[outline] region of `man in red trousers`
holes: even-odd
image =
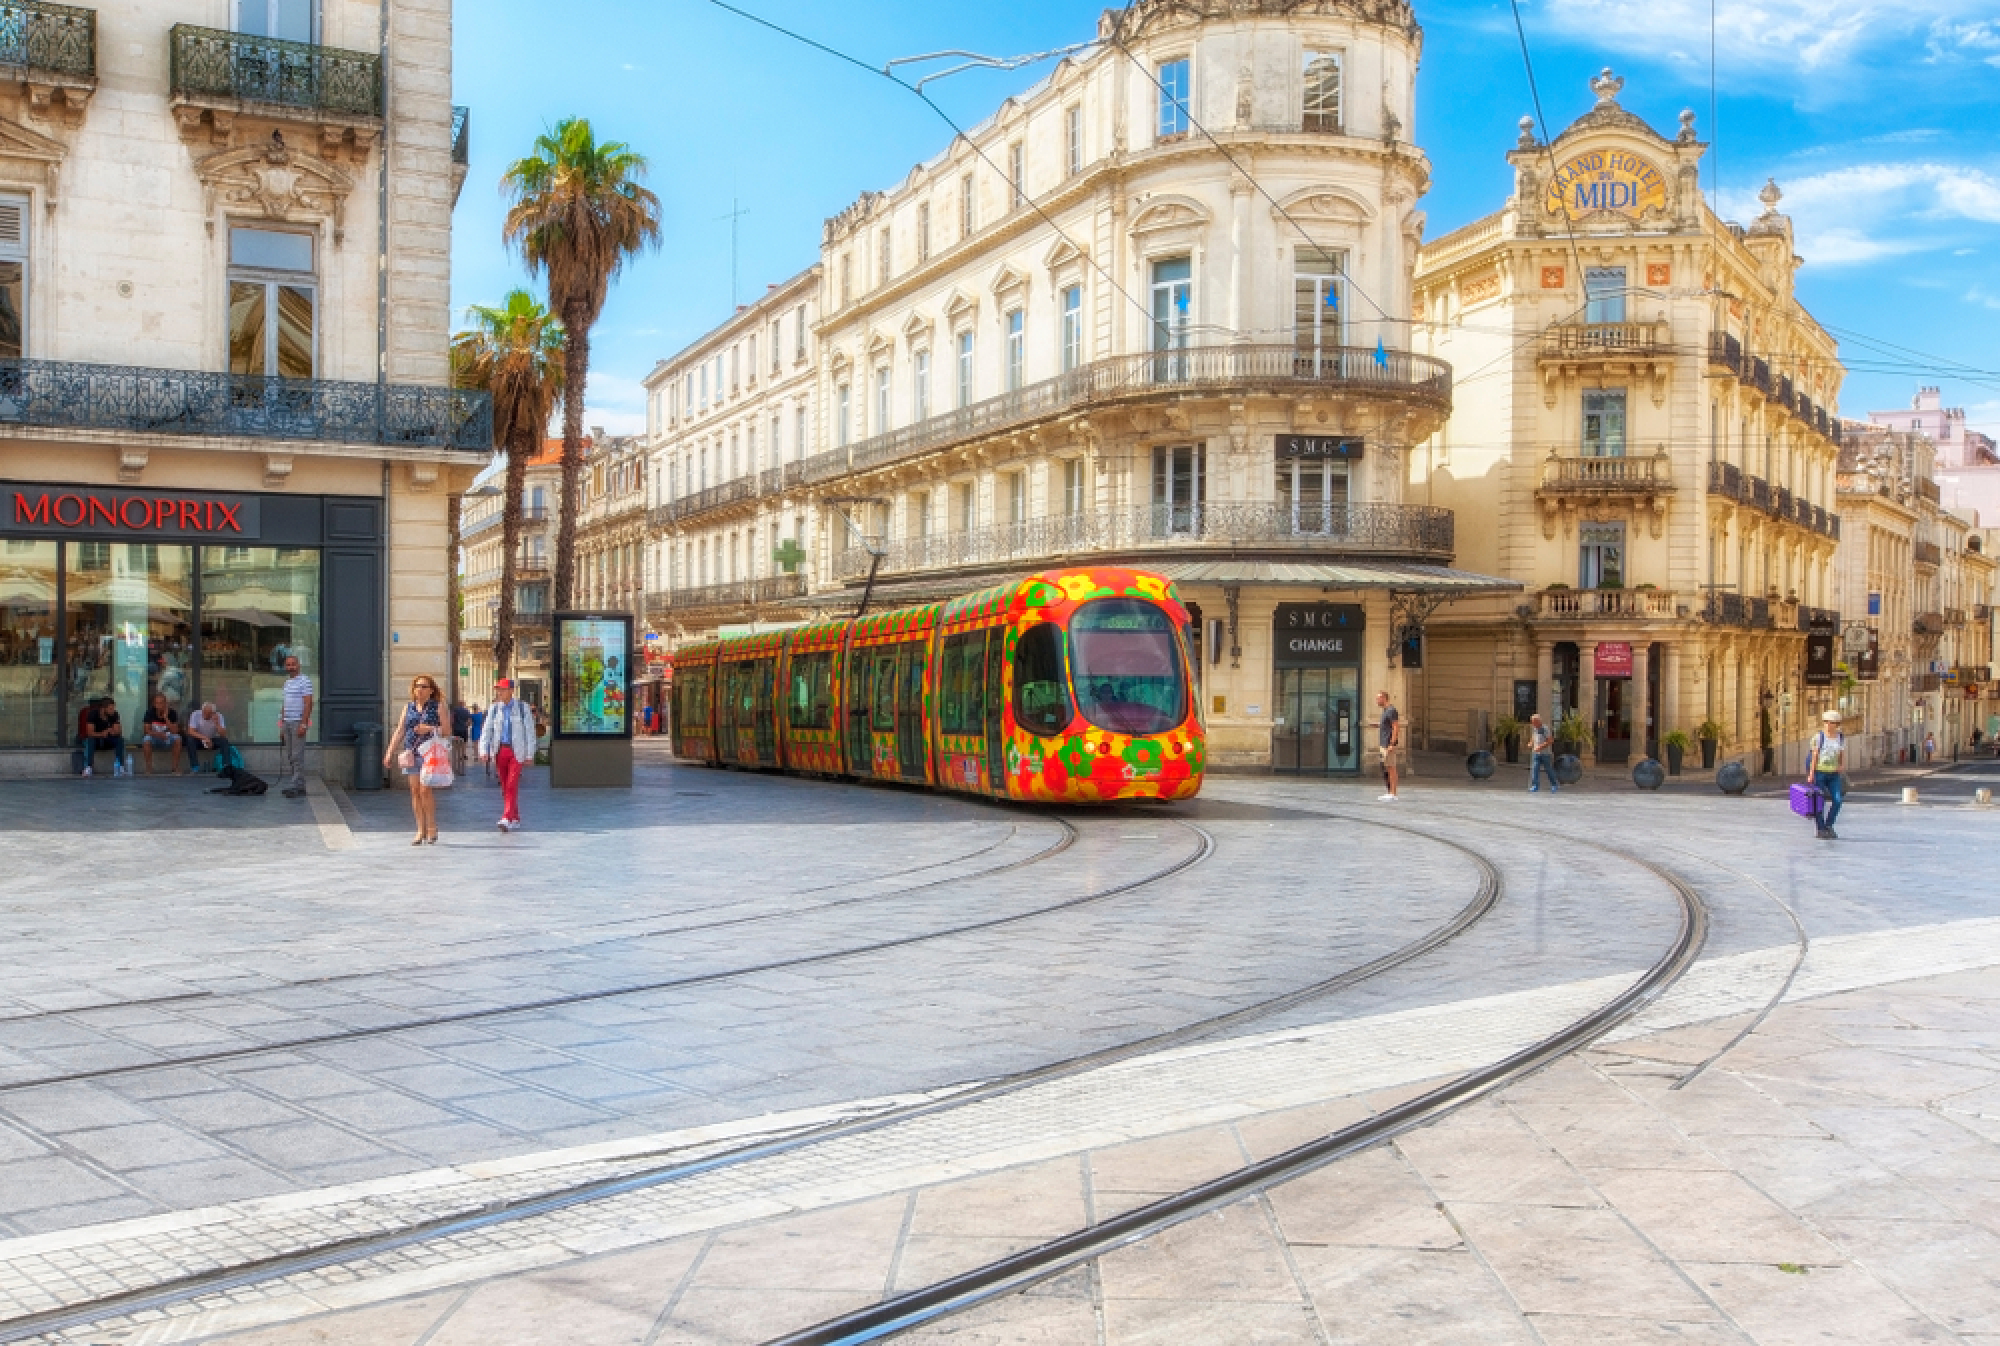
[[[532,709],[515,698],[513,681],[501,678],[495,684],[493,701],[486,716],[478,747],[481,760],[492,760],[503,791],[503,813],[498,823],[499,830],[506,832],[518,831],[521,826],[518,799],[519,781],[523,767],[534,760],[536,744],[535,722]]]

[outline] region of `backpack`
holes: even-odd
[[[219,776],[227,776],[232,768],[240,770],[244,767],[244,760],[233,743],[226,742],[215,754],[214,771]]]
[[[231,796],[264,796],[268,790],[268,783],[243,768],[238,758],[238,763],[219,772],[227,778],[227,784],[209,792]]]

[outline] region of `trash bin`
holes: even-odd
[[[353,778],[353,787],[357,790],[379,790],[385,788],[382,763],[384,727],[380,724],[363,722],[354,725],[355,739],[355,756]]]

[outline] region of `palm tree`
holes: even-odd
[[[458,386],[488,391],[493,401],[494,439],[506,457],[501,588],[492,641],[497,676],[507,676],[512,662],[517,568],[527,465],[540,449],[556,403],[564,389],[563,328],[531,293],[518,289],[509,293],[500,307],[473,306],[467,311],[471,327],[454,335],[452,347],[453,370]]]
[[[638,182],[646,174],[646,160],[621,141],[598,142],[588,120],[569,117],[536,139],[533,154],[515,162],[503,177],[503,190],[512,198],[503,229],[504,241],[520,250],[531,274],[546,277],[551,307],[563,326],[565,387],[559,528],[556,552],[555,594],[557,608],[568,608],[572,600],[573,558],[591,329],[602,311],[611,279],[638,253],[661,242],[661,206],[657,196]]]

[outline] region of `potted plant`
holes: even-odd
[[[1692,745],[1692,738],[1685,730],[1674,729],[1662,736],[1662,743],[1667,756],[1667,763],[1670,776],[1676,777],[1681,776],[1685,753]]]
[[[1505,760],[1510,764],[1518,763],[1521,735],[1527,727],[1524,722],[1510,715],[1504,715],[1493,721],[1492,732],[1494,743],[1504,752]]]
[[[1697,728],[1694,734],[1700,743],[1704,770],[1713,770],[1719,744],[1726,734],[1725,726],[1712,718],[1704,720]]]
[[[1564,714],[1555,726],[1554,734],[1557,756],[1581,756],[1581,748],[1590,732],[1590,727],[1578,711],[1572,709]]]

